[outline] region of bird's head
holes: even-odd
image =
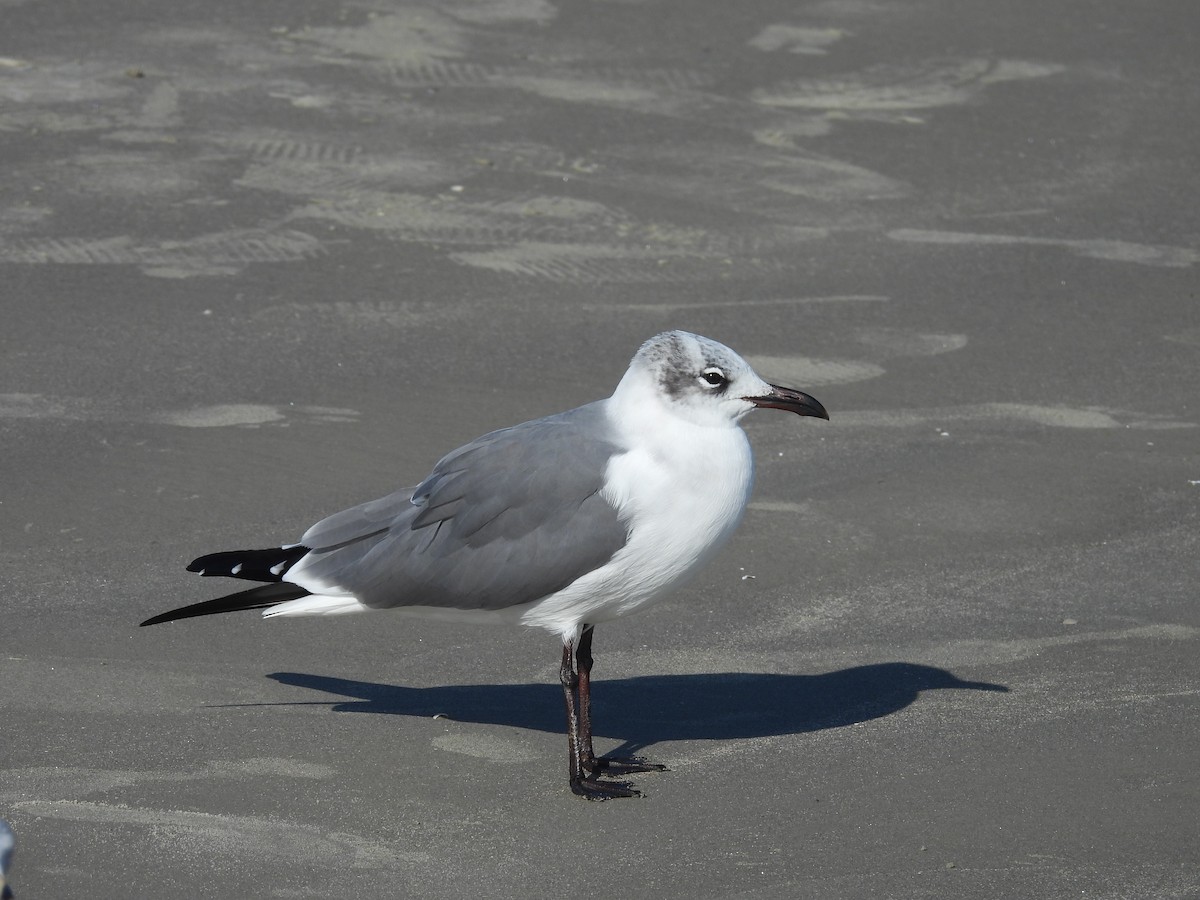
[[[618,394],[627,387],[651,392],[666,410],[695,424],[711,426],[733,426],[748,412],[756,407],[782,409],[802,415],[828,419],[828,413],[816,399],[796,389],[770,384],[762,379],[741,356],[717,341],[684,331],[669,331],[657,335],[644,343],[632,360],[629,370],[618,389]]]

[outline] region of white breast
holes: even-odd
[[[629,542],[604,566],[523,612],[521,622],[546,628],[569,637],[584,623],[593,624],[619,617],[670,592],[691,577],[724,544],[739,523],[752,487],[753,463],[749,443],[740,427],[705,427],[662,416],[651,427],[643,420],[628,451],[610,460],[603,496],[616,507],[629,529]]]

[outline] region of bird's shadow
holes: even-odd
[[[915,702],[924,690],[951,689],[1007,692],[1005,685],[965,681],[940,668],[904,662],[891,662],[854,667],[817,675],[730,673],[642,676],[593,682],[593,707],[597,734],[617,738],[624,743],[613,752],[624,756],[663,741],[740,739],[799,733],[840,727],[892,714]],[[429,717],[441,714],[452,720],[556,732],[564,730],[562,690],[554,683],[440,686],[417,688],[282,671],[268,676],[277,682],[331,694],[344,699],[306,702],[329,703],[333,711]]]

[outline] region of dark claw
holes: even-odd
[[[595,776],[600,774],[621,776],[630,774],[663,771],[669,771],[665,765],[654,763],[640,757],[601,757],[595,758],[589,767],[585,762],[583,766]]]
[[[591,801],[603,801],[611,799],[642,797],[641,792],[631,787],[627,782],[613,781],[601,781],[592,777],[572,778],[570,784],[573,793]]]

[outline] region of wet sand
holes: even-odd
[[[0,722],[0,812],[20,834],[12,882],[18,898],[528,896],[701,897],[1183,898],[1200,895],[1196,848],[1200,544],[1200,357],[1196,11],[1184,4],[1142,4],[540,2],[174,4],[0,0],[0,459]],[[760,414],[746,420],[759,465],[754,501],[736,538],[694,584],[655,608],[596,631],[598,744],[647,754],[672,770],[636,779],[645,799],[588,805],[567,791],[557,640],[537,631],[453,626],[394,616],[262,622],[253,612],[138,630],[145,617],[219,592],[182,569],[200,552],[293,541],[316,518],[420,479],[443,452],[483,432],[608,395],[642,339],[670,327],[706,333],[744,353],[766,377],[810,390],[832,413],[831,423]]]

